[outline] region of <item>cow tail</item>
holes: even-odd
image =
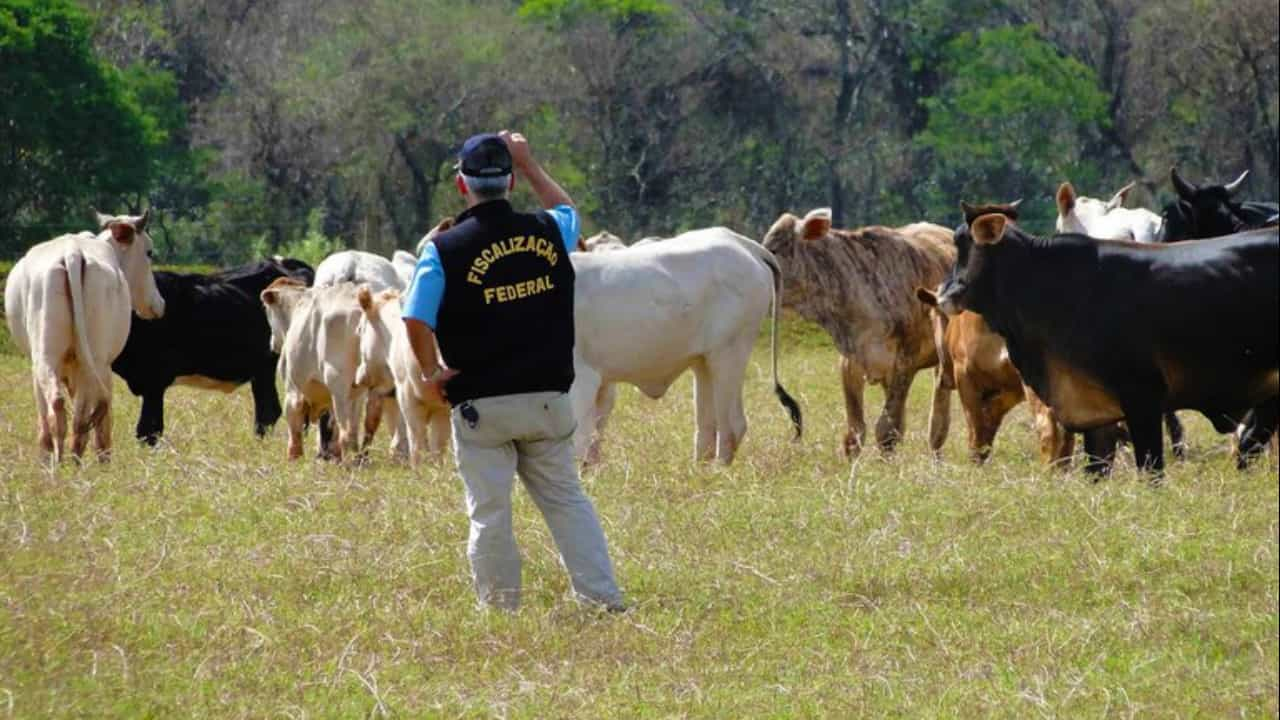
[[[88,320],[84,304],[84,276],[85,260],[80,250],[74,250],[64,255],[64,264],[67,274],[69,295],[71,300],[71,316],[77,347],[77,352],[80,362],[94,379],[105,396],[110,396],[110,386],[99,374],[92,352],[87,332],[87,324]]]
[[[795,428],[795,439],[802,437],[803,423],[800,406],[781,384],[778,377],[778,336],[779,317],[783,278],[780,268],[771,254],[765,254],[762,258],[773,275],[771,306],[771,335],[770,339],[771,349],[772,374],[775,393],[779,401],[786,409]]]

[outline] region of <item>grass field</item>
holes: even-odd
[[[1126,467],[1101,484],[1039,468],[1026,410],[1014,411],[987,468],[967,464],[958,406],[943,464],[924,452],[929,377],[918,377],[908,418],[909,436],[897,458],[869,456],[850,467],[836,451],[843,422],[834,353],[821,336],[790,321],[781,377],[806,410],[807,437],[796,444],[768,386],[767,352],[758,351],[745,388],[752,427],[737,463],[729,469],[693,464],[689,378],[656,403],[627,388],[611,425],[605,463],[585,480],[603,520],[631,613],[603,616],[573,604],[544,524],[523,492],[517,492],[517,536],[525,556],[524,607],[517,615],[477,612],[469,584],[460,484],[445,467],[413,473],[382,458],[361,469],[285,460],[282,427],[263,443],[253,438],[247,386],[229,396],[177,388],[169,393],[166,442],[154,451],[130,441],[139,405],[116,380],[115,461],[47,472],[37,470],[30,382],[25,359],[0,353],[0,717],[318,718],[377,717],[649,718],[934,717],[1277,717],[1278,479],[1269,462],[1238,474],[1205,421],[1186,415],[1194,452],[1189,462],[1172,464],[1165,486],[1155,490]]]

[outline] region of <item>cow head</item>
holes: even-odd
[[[1179,198],[1165,206],[1163,213],[1165,242],[1216,237],[1239,231],[1245,226],[1241,218],[1244,209],[1234,199],[1248,175],[1247,169],[1237,179],[1224,185],[1213,185],[1199,186],[1184,179],[1174,166],[1170,172],[1171,182]]]
[[[796,259],[805,254],[806,248],[828,236],[833,226],[830,208],[811,209],[802,219],[785,212],[767,231],[762,243],[777,259],[787,280],[784,284],[783,304],[793,307],[801,303],[808,293],[804,273],[798,271],[803,264]]]
[[[99,230],[98,238],[105,241],[112,247],[119,266],[124,274],[130,290],[131,304],[135,314],[144,319],[154,319],[164,316],[165,302],[156,285],[151,265],[154,252],[154,244],[146,231],[149,215],[149,209],[139,216],[111,216],[94,211]]]
[[[358,326],[359,346],[359,359],[355,377],[355,386],[384,390],[390,389],[394,382],[390,368],[391,345],[393,328],[401,324],[400,292],[389,289],[375,295],[367,286],[361,286],[357,293],[357,300],[362,313]]]
[[[453,227],[456,223],[454,217],[447,217],[440,220],[435,227],[434,227],[425,234],[416,247],[416,253],[418,257],[421,257],[428,243],[433,241],[437,236]]]
[[[1071,182],[1063,182],[1058,189],[1056,197],[1058,213],[1055,229],[1057,233],[1080,234],[1102,239],[1112,239],[1131,240],[1135,238],[1133,232],[1124,222],[1108,222],[1106,216],[1113,211],[1123,207],[1129,193],[1136,183],[1131,182],[1116,192],[1108,202],[1078,195]]]
[[[276,278],[260,295],[271,331],[270,348],[272,352],[278,354],[282,352],[284,341],[288,331],[295,306],[308,290],[307,286],[303,281],[290,277]]]
[[[302,281],[306,286],[310,286],[314,283],[315,273],[313,268],[307,262],[297,259],[276,255],[271,258],[279,267],[284,274],[295,279]]]
[[[966,310],[982,314],[993,295],[992,269],[999,261],[1000,247],[1007,231],[1014,224],[1006,214],[996,212],[983,214],[976,217],[970,222],[957,228],[955,235],[957,254],[956,264],[932,300],[945,315],[954,316]],[[918,297],[924,302],[928,303],[928,298],[918,292]]]
[[[584,240],[579,240],[579,250],[589,252],[604,252],[624,249],[627,247],[624,241],[619,237],[609,232],[604,231]]]

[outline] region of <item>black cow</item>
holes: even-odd
[[[1175,167],[1170,170],[1171,182],[1179,198],[1165,206],[1162,213],[1163,223],[1162,242],[1170,242],[1217,237],[1274,224],[1274,218],[1280,210],[1276,203],[1247,201],[1235,202],[1234,197],[1249,174],[1247,170],[1229,184],[1198,186],[1182,178]]]
[[[1078,235],[1060,235],[1046,241],[1026,234],[1000,214],[987,214],[956,230],[957,262],[939,294],[940,307],[952,314],[966,309],[980,314],[1007,341],[1010,357],[1025,381],[1047,402],[1069,430],[1085,430],[1123,419],[1127,424],[1139,467],[1162,473],[1164,463],[1160,422],[1162,413],[1185,408],[1204,413],[1219,432],[1230,432],[1251,407],[1274,407],[1280,392],[1278,350],[1280,326],[1280,234],[1273,228],[1206,240],[1165,245],[1149,245],[1097,240]],[[1259,440],[1264,443],[1276,429],[1276,415],[1259,413]]]
[[[122,352],[111,365],[114,372],[126,381],[131,392],[142,397],[142,408],[136,431],[137,437],[154,446],[163,431],[163,400],[165,391],[174,383],[230,391],[247,381],[252,383],[256,434],[263,435],[281,416],[281,408],[274,381],[278,356],[270,351],[270,331],[258,294],[277,278],[290,276],[310,284],[315,277],[312,268],[302,261],[278,257],[209,275],[154,272],[157,285],[167,304],[163,319],[145,320],[132,316],[129,338]]]
[[[1246,201],[1237,203],[1233,197],[1238,193],[1249,173],[1245,171],[1229,184],[1198,186],[1184,179],[1174,167],[1170,172],[1171,182],[1180,198],[1165,207],[1162,215],[1164,222],[1162,241],[1169,242],[1216,237],[1275,224],[1280,207],[1275,203]],[[1259,449],[1252,446],[1260,430],[1255,427],[1256,413],[1250,412],[1243,420],[1237,454],[1239,465],[1244,466]],[[1275,412],[1264,408],[1259,408],[1260,413]]]

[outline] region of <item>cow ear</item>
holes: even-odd
[[[93,214],[98,227],[99,231],[106,230],[108,226],[114,219],[112,216],[103,214],[95,209],[97,208],[90,208]]]
[[[1002,240],[1007,223],[1007,219],[1003,214],[995,213],[989,213],[974,220],[971,226],[971,232],[976,243],[980,245],[993,245],[998,243]]]
[[[918,287],[916,290],[916,296],[924,305],[937,308],[938,304],[937,295],[932,291],[922,287]]]
[[[1113,197],[1107,204],[1106,211],[1109,212],[1123,206],[1127,198],[1128,193],[1132,190],[1135,184],[1134,182],[1130,182],[1115,193]]]
[[[827,208],[819,208],[810,211],[803,219],[801,225],[801,237],[805,240],[814,240],[827,236],[832,226],[831,210]]]
[[[1056,200],[1060,216],[1066,216],[1074,208],[1077,196],[1075,189],[1070,182],[1063,182],[1057,191]]]
[[[357,299],[360,306],[366,315],[372,315],[374,312],[374,301],[371,292],[367,286],[363,285],[358,288]]]
[[[278,299],[278,292],[274,289],[265,289],[260,294],[260,298],[264,305],[274,305]]]
[[[123,245],[129,245],[133,242],[135,230],[132,224],[124,222],[112,222],[108,227],[114,240]]]

